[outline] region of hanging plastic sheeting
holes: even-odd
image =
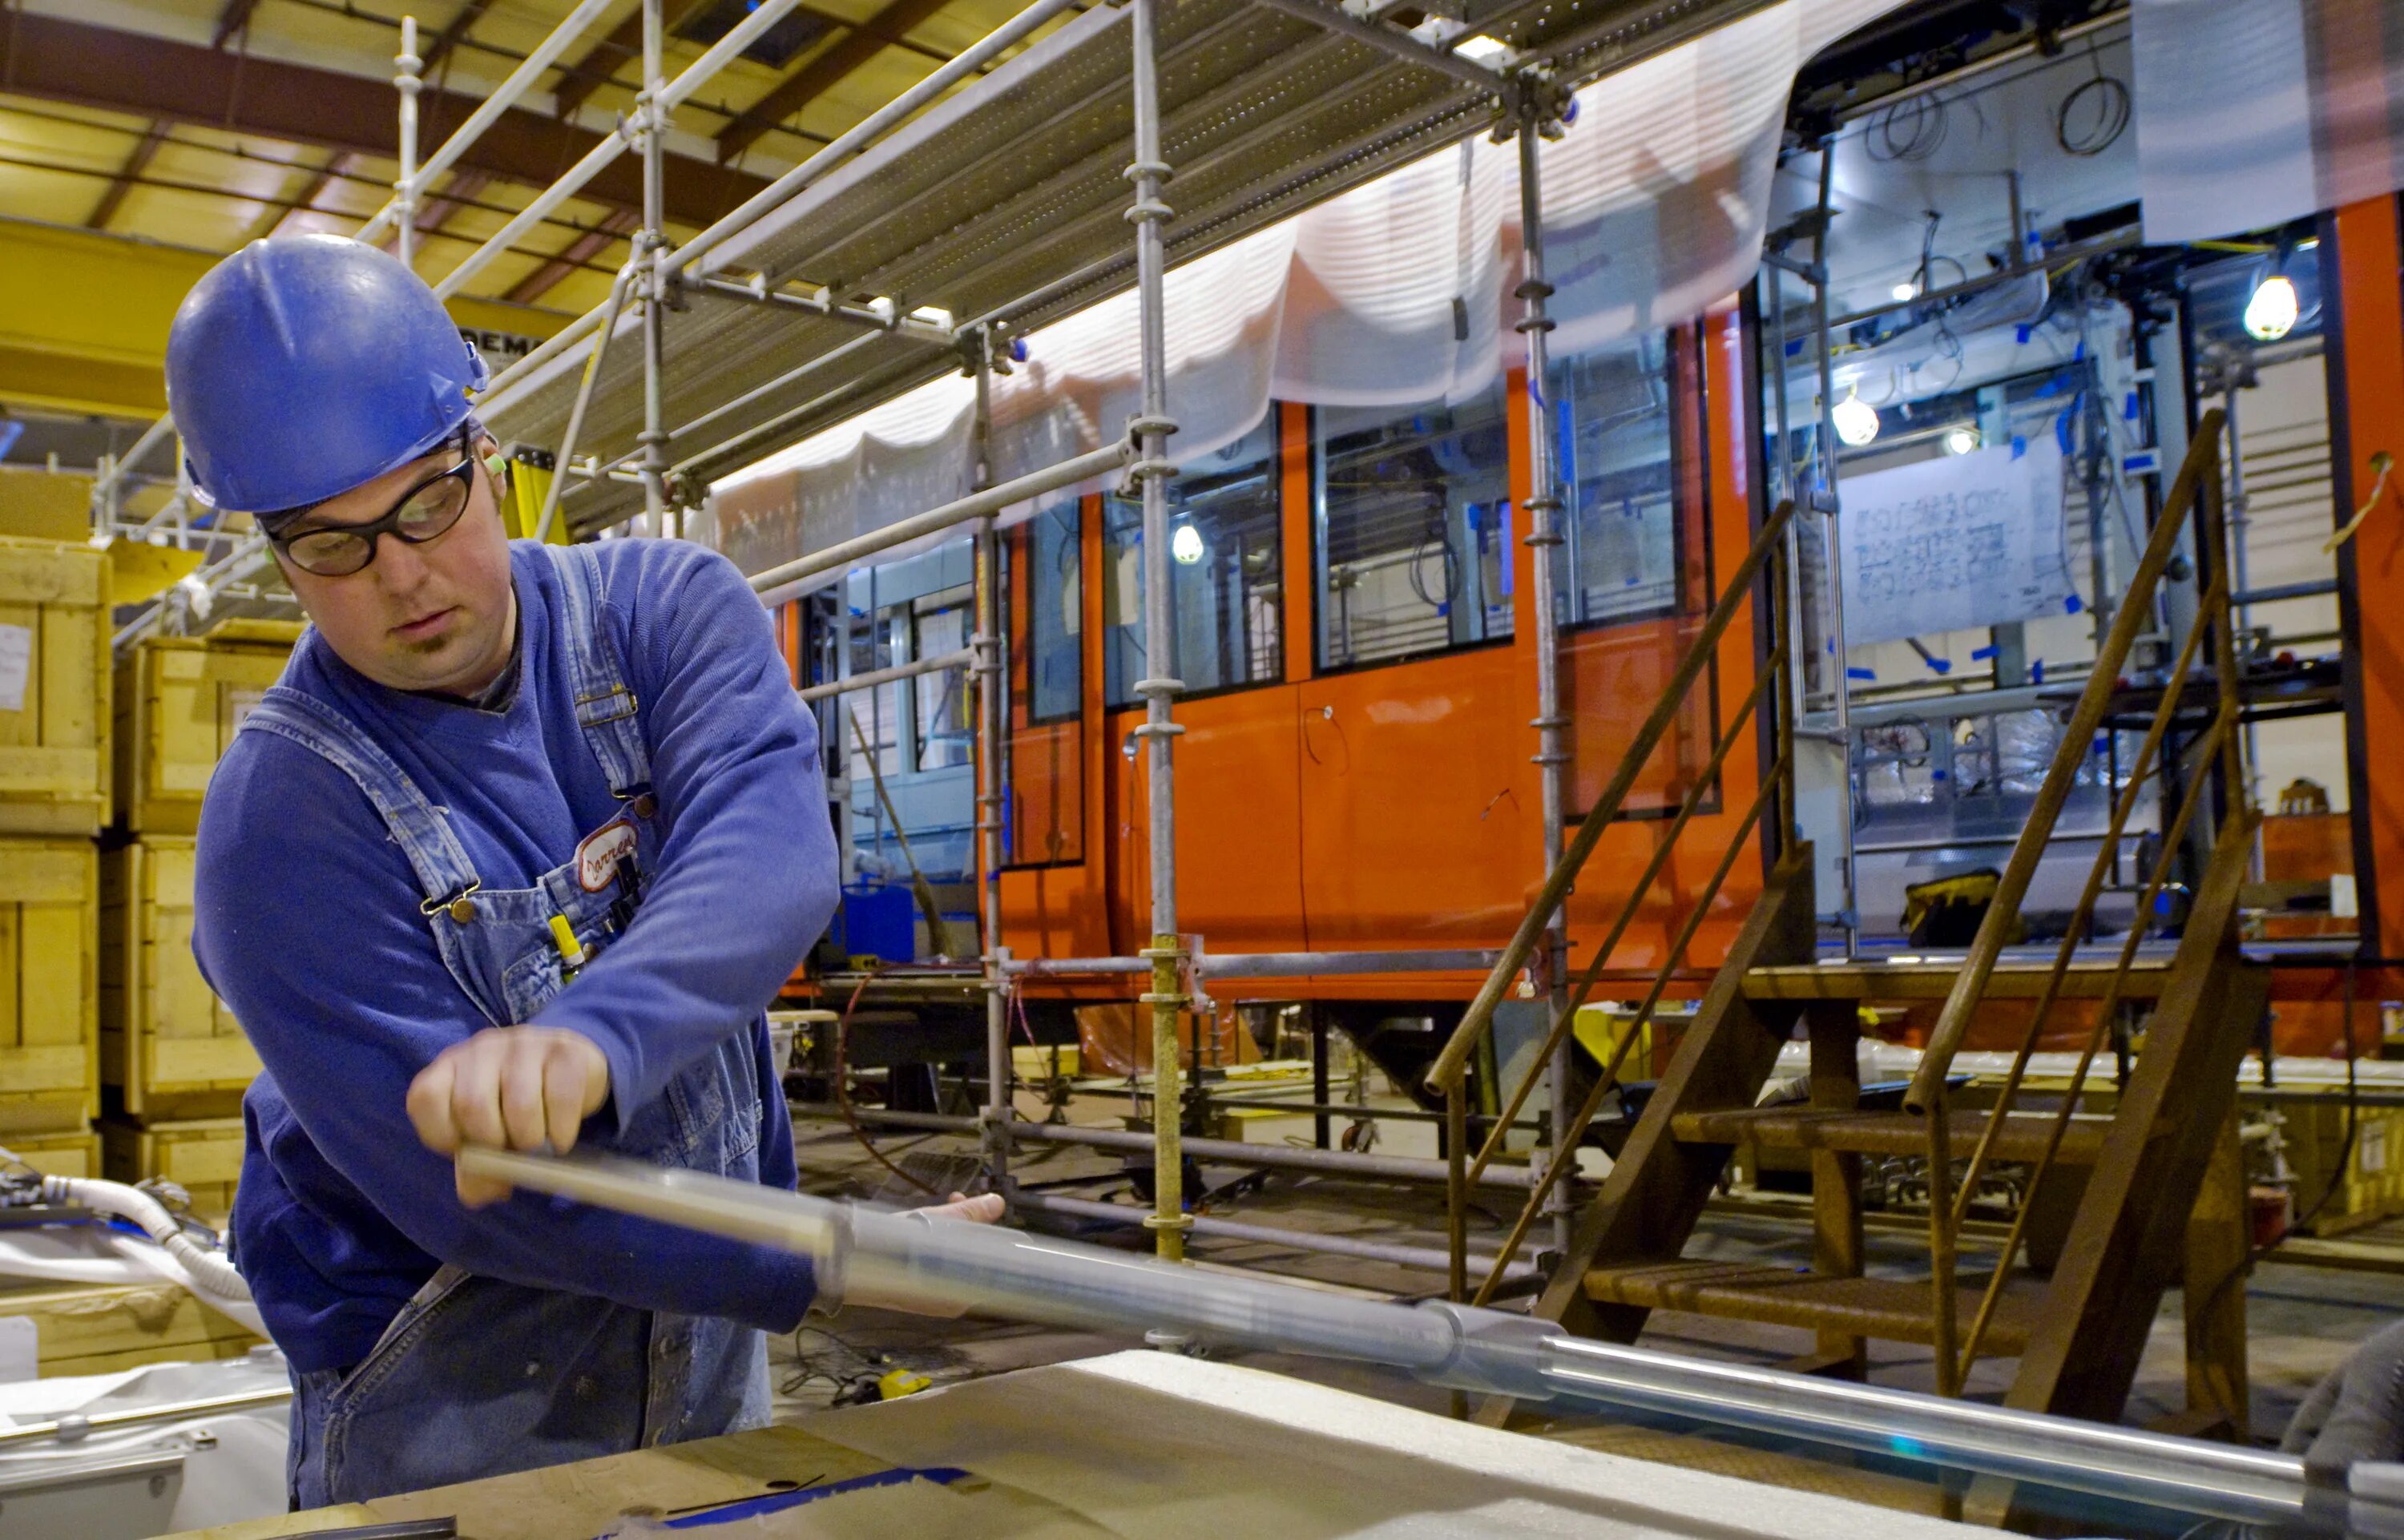
[[[2386,195],[2404,187],[2404,27],[2391,0],[2136,0],[2132,7],[2134,106],[2145,239],[2154,245],[2208,239],[2276,226],[2319,210]]]
[[[1475,398],[1524,354],[1515,333],[1520,246],[1517,147],[1479,136],[1405,165],[1275,226],[1170,271],[1165,285],[1173,458],[1192,462],[1251,430],[1275,399],[1319,406],[1400,407]],[[1572,124],[1540,152],[1557,358],[1690,320],[1749,281],[1758,262],[1792,80],[1809,57],[1903,0],[1784,0],[1579,91]],[[966,379],[944,379],[831,429],[717,486],[713,539],[739,566],[753,571],[956,498],[970,489],[974,389]],[[1138,302],[1130,290],[1027,337],[1027,359],[994,382],[991,453],[997,480],[1025,474],[1117,439],[1138,401]]]

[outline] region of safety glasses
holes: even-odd
[[[369,523],[315,528],[271,539],[275,548],[297,567],[318,576],[334,577],[355,574],[372,563],[379,537],[387,533],[410,544],[423,544],[438,539],[455,525],[466,511],[472,490],[475,458],[463,435],[461,462],[412,486],[383,517]]]

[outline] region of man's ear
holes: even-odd
[[[496,442],[487,437],[482,441],[478,447],[483,465],[491,478],[497,483],[505,482],[508,474],[509,462]]]

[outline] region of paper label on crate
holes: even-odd
[[[2367,1122],[2360,1127],[2357,1142],[2357,1167],[2364,1175],[2383,1172],[2387,1164],[2386,1124],[2379,1122]]]
[[[36,1321],[31,1316],[0,1316],[0,1382],[27,1381],[38,1378],[38,1332]]]
[[[587,892],[596,892],[608,885],[614,875],[621,861],[636,854],[637,836],[634,825],[622,819],[614,819],[584,839],[577,848],[579,882]]]
[[[22,710],[30,677],[34,633],[29,627],[12,624],[0,624],[0,710],[14,712]]]
[[[226,707],[229,718],[229,733],[239,732],[249,715],[259,707],[263,701],[265,691],[261,689],[245,688],[241,689],[229,689],[226,693]]]
[[[2358,891],[2355,875],[2351,873],[2335,873],[2329,876],[2329,913],[2333,918],[2358,918],[2360,914]]]

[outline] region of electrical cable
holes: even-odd
[[[889,1160],[865,1131],[851,1102],[847,1084],[847,1035],[852,1016],[866,987],[874,980],[881,969],[871,965],[853,990],[838,1020],[834,1039],[832,1086],[838,1110],[857,1141],[874,1160],[888,1171],[941,1202],[949,1197]]]
[[[1935,91],[1896,102],[1874,114],[1864,134],[1865,151],[1874,162],[1925,161],[1938,152],[1949,134],[1949,103]]]
[[[2091,42],[2088,49],[2093,75],[2068,92],[2057,109],[2055,127],[2057,144],[2063,151],[2075,157],[2092,158],[2110,148],[2124,134],[2132,118],[2132,99],[2126,82],[2104,73],[2097,49]],[[2095,122],[2074,135],[2069,120],[2082,101],[2087,101],[2091,93]]]

